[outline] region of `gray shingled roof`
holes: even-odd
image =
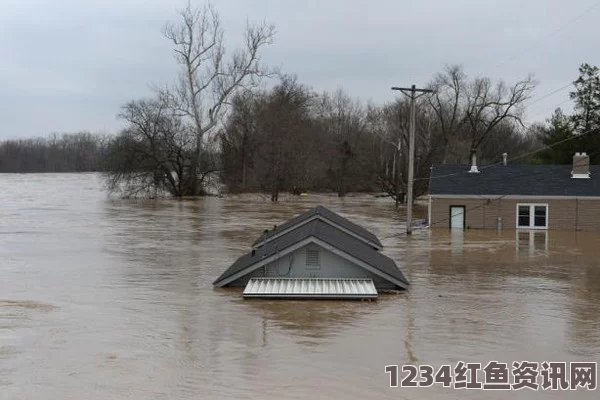
[[[220,276],[214,281],[213,286],[222,286],[221,282],[229,277],[250,267],[263,259],[270,256],[312,236],[370,265],[380,271],[408,285],[408,282],[393,260],[377,251],[370,246],[354,237],[343,232],[328,224],[316,219],[275,239],[256,249],[254,255],[250,252],[239,258]]]
[[[266,239],[270,238],[276,234],[302,222],[316,215],[323,217],[365,239],[370,242],[375,244],[381,248],[383,248],[382,244],[376,236],[361,226],[357,225],[345,218],[323,206],[317,206],[293,218],[278,226],[276,230],[271,230],[266,233],[264,233],[254,242],[252,246],[256,246]]]
[[[434,195],[512,195],[535,196],[600,196],[600,166],[590,166],[591,177],[587,179],[575,179],[571,177],[572,165],[532,165],[528,164],[496,165],[480,167],[480,173],[469,173],[470,165],[447,165],[437,164],[432,166],[429,188],[429,194]]]

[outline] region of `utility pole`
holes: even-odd
[[[410,98],[410,112],[409,135],[409,158],[408,171],[407,194],[407,234],[412,235],[412,217],[413,195],[414,171],[414,159],[416,114],[415,106],[416,99],[428,93],[432,93],[434,90],[424,89],[417,89],[414,84],[409,88],[393,87],[390,89],[401,91],[402,93]]]

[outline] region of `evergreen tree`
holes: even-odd
[[[537,157],[538,161],[545,164],[571,164],[573,155],[577,151],[582,150],[577,148],[581,145],[580,139],[570,140],[575,134],[574,125],[570,117],[564,114],[560,108],[557,108],[550,119],[548,119],[548,126],[542,128],[539,134],[539,138],[542,143],[547,146],[552,146],[539,153]]]
[[[585,151],[590,154],[592,163],[597,164],[600,160],[600,68],[585,63],[580,66],[579,70],[580,76],[574,83],[575,87],[575,91],[570,93],[570,97],[574,100],[575,104],[574,108],[575,114],[571,117],[574,124],[575,133],[583,135],[578,151]]]

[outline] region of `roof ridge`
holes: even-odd
[[[299,225],[308,219],[316,217],[323,220],[323,222],[328,221],[334,224],[337,224],[352,232],[366,241],[373,243],[377,247],[384,248],[376,235],[360,225],[320,204],[319,204],[297,215],[278,225],[276,229],[264,232],[253,242],[252,247],[257,246],[264,241],[268,241],[275,235],[280,232],[290,229],[296,229],[295,225]]]

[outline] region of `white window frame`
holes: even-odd
[[[546,203],[517,203],[516,206],[516,225],[515,225],[517,229],[526,229],[547,230],[549,226],[549,205]],[[535,226],[535,206],[541,206],[545,207],[546,211],[545,220],[545,226]],[[528,226],[519,226],[519,208],[523,206],[529,207],[529,211],[530,225]]]

